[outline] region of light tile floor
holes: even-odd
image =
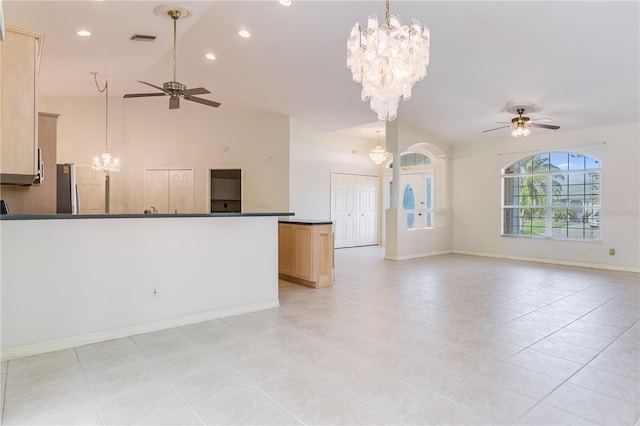
[[[640,354],[640,290],[638,274],[453,255],[401,261],[384,261],[381,247],[336,250],[336,281],[332,288],[314,289],[280,281],[280,308],[2,362],[3,424],[253,424],[276,425],[303,424],[425,424],[612,425],[639,424]]]

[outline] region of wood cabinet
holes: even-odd
[[[5,32],[6,39],[0,44],[0,68],[1,72],[0,85],[1,100],[0,111],[0,126],[1,130],[0,143],[0,178],[2,183],[15,184],[31,184],[38,170],[37,150],[38,146],[38,112],[37,101],[38,97],[37,82],[41,47],[44,35],[36,31],[8,25]]]
[[[22,214],[26,215],[43,214],[56,214],[57,200],[56,154],[57,146],[57,114],[39,112],[38,146],[42,153],[43,163],[43,171],[41,184],[29,186],[3,185],[1,189],[2,197],[8,205],[11,214]]]
[[[331,222],[298,222],[292,223],[284,221],[279,223],[279,278],[316,288],[327,287],[333,284],[334,273],[333,226]]]

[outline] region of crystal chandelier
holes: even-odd
[[[378,142],[376,146],[369,155],[370,159],[376,164],[379,165],[383,163],[388,157],[388,153],[382,147],[380,143],[380,130],[377,130]]]
[[[92,168],[95,171],[103,171],[107,175],[111,172],[116,172],[120,171],[119,163],[119,159],[112,159],[112,157],[108,150],[108,81],[105,82],[105,86],[101,89],[97,81],[97,72],[91,72],[94,78],[95,83],[100,93],[105,93],[105,151],[99,159],[96,155]]]
[[[376,14],[369,16],[367,28],[362,30],[357,22],[350,32],[347,45],[347,67],[352,70],[353,80],[362,84],[362,101],[370,100],[370,109],[377,113],[379,120],[393,121],[397,116],[398,103],[401,96],[407,101],[411,96],[411,89],[416,82],[424,78],[429,61],[430,33],[427,27],[422,27],[418,19],[412,19],[410,26],[402,25],[398,16],[389,14],[389,0],[386,1],[386,22],[379,26]]]

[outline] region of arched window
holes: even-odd
[[[420,153],[409,152],[402,154],[400,159],[401,163],[401,167],[428,165],[432,164],[431,158],[425,155]],[[388,167],[393,169],[393,162],[391,162]]]
[[[512,236],[523,236],[578,240],[600,240],[599,218],[601,205],[600,176],[600,164],[597,160],[580,154],[567,152],[548,152],[526,157],[509,165],[502,170],[503,181],[502,234]]]

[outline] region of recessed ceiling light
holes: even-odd
[[[279,3],[284,6],[290,6],[292,4],[292,0],[279,0]]]
[[[212,53],[207,53],[205,56],[207,59],[212,61],[216,59],[215,55]]]
[[[91,32],[90,32],[86,30],[81,30],[77,32],[77,35],[83,37],[87,37],[91,35]]]
[[[246,30],[239,30],[238,33],[241,37],[245,38],[249,38],[250,37],[250,33]]]

